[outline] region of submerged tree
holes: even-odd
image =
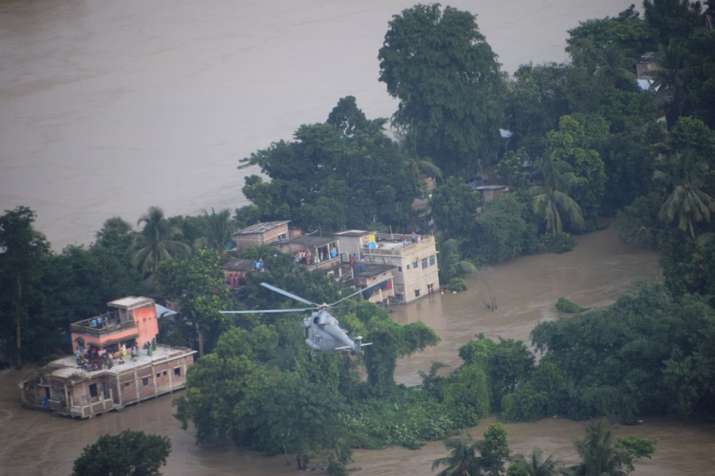
[[[509,457],[509,449],[504,428],[499,423],[489,426],[484,435],[484,439],[475,441],[468,434],[445,441],[445,447],[450,450],[449,456],[434,460],[432,467],[433,470],[442,466],[447,466],[437,476],[498,476],[504,472],[504,466]]]
[[[37,215],[28,207],[20,206],[0,216],[0,310],[3,326],[7,326],[0,339],[5,351],[10,355],[15,355],[15,363],[18,367],[22,365],[24,349],[23,344],[26,339],[22,332],[27,320],[39,311],[38,306],[40,300],[37,293],[42,271],[42,262],[49,254],[49,245],[44,236],[32,227]],[[10,344],[13,335],[14,345]]]
[[[507,471],[507,476],[558,476],[563,474],[561,463],[551,455],[544,459],[542,449],[535,448],[528,457],[522,455],[518,455],[514,458]]]
[[[105,435],[98,438],[96,442],[84,448],[80,457],[75,459],[72,476],[157,476],[161,474],[159,470],[165,463],[171,451],[171,443],[167,437],[149,434],[139,431],[131,431],[127,430],[117,435]]]
[[[300,126],[294,134],[293,140],[275,142],[269,148],[257,151],[241,161],[241,167],[256,165],[271,178],[269,182],[254,174],[246,178],[243,192],[256,206],[257,210],[245,209],[241,214],[242,219],[248,214],[265,219],[291,219],[293,223],[311,231],[317,229],[326,232],[348,227],[372,228],[390,225],[397,229],[405,229],[414,223],[414,214],[410,206],[419,193],[417,178],[411,165],[411,160],[400,147],[384,133],[384,119],[367,120],[351,96],[341,99],[328,118],[327,122]]]
[[[583,225],[583,213],[578,203],[566,193],[560,190],[559,176],[554,159],[549,156],[545,156],[542,161],[541,172],[543,179],[543,185],[534,196],[532,204],[535,214],[542,219],[546,233],[555,234],[563,232],[564,228],[564,216],[569,224],[574,227],[579,227]]]
[[[645,458],[650,458],[655,448],[654,443],[649,441],[634,437],[630,437],[619,439],[615,438],[608,424],[603,419],[589,424],[586,428],[586,436],[575,443],[577,451],[582,462],[572,468],[573,474],[577,476],[600,476],[604,475],[617,476],[626,476],[635,470],[634,463]]]
[[[378,56],[380,63],[380,80],[386,84],[388,92],[401,101],[393,120],[407,131],[410,142],[414,145],[418,155],[431,158],[447,174],[476,173],[481,164],[492,162],[500,141],[498,131],[502,118],[503,80],[495,54],[478,28],[473,14],[450,7],[441,8],[439,4],[414,6],[393,17]]]

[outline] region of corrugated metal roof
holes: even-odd
[[[157,318],[168,317],[172,317],[178,315],[178,312],[175,311],[171,309],[165,307],[159,304],[155,304]]]
[[[284,221],[261,222],[254,224],[233,233],[233,236],[239,235],[263,233],[267,231],[271,230],[275,228],[289,223],[289,220],[282,220]]]

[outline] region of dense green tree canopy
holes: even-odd
[[[163,296],[178,304],[181,318],[190,324],[195,331],[200,355],[212,348],[226,324],[226,319],[218,312],[228,307],[228,293],[218,255],[214,250],[200,249],[187,258],[167,261],[162,264],[157,273],[157,279],[159,287]]]
[[[417,177],[410,165],[411,161],[392,140],[385,135],[382,120],[367,120],[355,104],[354,98],[342,98],[331,114],[327,123],[301,126],[295,133],[293,141],[279,141],[243,160],[243,165],[257,165],[270,179],[270,183],[255,175],[247,177],[243,192],[257,207],[261,218],[290,219],[297,225],[309,230],[319,229],[329,231],[350,227],[366,228],[391,225],[396,229],[408,229],[413,222],[412,202],[418,193]]]
[[[49,244],[43,235],[32,227],[37,215],[30,208],[21,206],[5,212],[0,218],[0,314],[3,331],[0,335],[0,342],[8,360],[10,355],[14,355],[16,365],[21,365],[23,358],[27,352],[24,344],[32,341],[32,337],[24,334],[26,323],[37,318],[41,310],[41,295],[40,289],[43,259],[49,254]]]
[[[447,174],[476,173],[481,165],[494,162],[499,143],[498,129],[502,120],[504,85],[495,54],[478,28],[474,14],[451,7],[442,8],[439,4],[414,6],[393,17],[378,56],[380,63],[380,80],[386,84],[388,92],[400,101],[394,120],[397,124],[405,129],[418,154],[429,157]]]
[[[171,451],[171,444],[169,439],[163,436],[147,434],[140,431],[131,431],[127,430],[117,435],[105,435],[98,438],[96,442],[84,448],[81,456],[75,460],[72,476],[157,476],[161,474],[159,470],[165,463]]]

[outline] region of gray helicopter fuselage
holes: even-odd
[[[329,313],[325,309],[321,309],[312,313],[311,316],[304,318],[304,324],[306,337],[305,341],[307,345],[313,349],[326,352],[341,350],[359,350],[359,346],[348,336],[346,331],[340,327],[338,321]]]

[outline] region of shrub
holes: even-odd
[[[570,314],[583,312],[587,310],[587,309],[561,296],[556,303],[555,308],[560,312]]]
[[[558,253],[564,253],[572,250],[575,246],[575,240],[573,236],[564,232],[558,232],[556,233],[548,233],[542,236],[539,241],[539,248],[544,251]]]
[[[447,287],[449,291],[456,292],[462,292],[468,290],[465,282],[462,278],[454,277],[448,283]]]

